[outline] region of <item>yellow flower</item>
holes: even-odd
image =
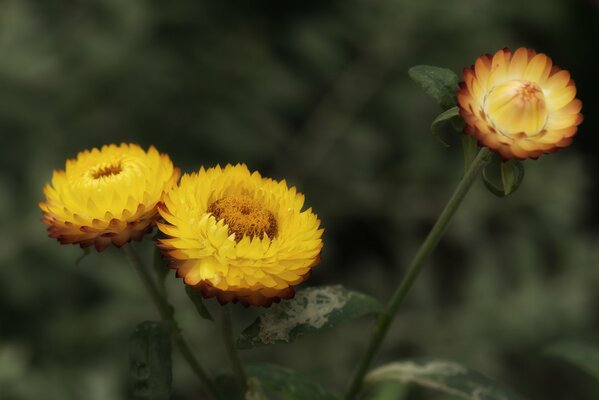
[[[67,160],[65,170],[54,171],[51,183],[44,187],[46,201],[39,204],[43,214],[43,222],[48,226],[49,236],[57,239],[63,244],[79,244],[82,248],[93,244],[98,251],[102,251],[112,243],[119,247],[133,239],[140,240],[144,234],[152,230],[155,220],[159,217],[157,208],[162,200],[163,194],[176,184],[180,174],[166,154],[160,154],[153,146],[146,152],[136,144],[122,144],[118,146],[112,144],[79,153],[76,159]]]
[[[520,48],[514,53],[506,49],[500,50],[493,56],[485,55],[478,58],[473,66],[464,70],[462,82],[457,95],[460,114],[466,123],[465,133],[475,136],[481,146],[485,146],[498,152],[504,160],[515,158],[520,159],[537,158],[544,153],[549,153],[570,145],[579,125],[584,120],[581,113],[582,102],[575,98],[576,90],[575,85],[568,72],[553,65],[552,60],[544,54],[538,54],[532,49]]]
[[[164,205],[160,207],[160,213],[166,222],[158,224],[159,229],[169,237],[159,241],[159,245],[185,283],[200,291],[206,299],[215,296],[221,304],[239,301],[245,305],[267,306],[284,298],[291,298],[295,294],[292,286],[300,283],[308,277],[312,267],[318,263],[322,246],[320,221],[310,209],[303,211],[304,196],[286,185],[285,181],[279,182],[262,177],[258,172],[251,173],[245,165],[227,166],[223,169],[219,166],[181,177],[181,183],[165,196]]]

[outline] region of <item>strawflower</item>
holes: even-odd
[[[51,183],[45,185],[44,190],[46,201],[39,203],[43,216],[42,221],[48,226],[49,236],[56,239],[63,244],[77,244],[84,248],[93,245],[100,252],[112,244],[119,247],[132,240],[140,240],[144,234],[152,230],[155,222],[159,217],[157,209],[165,192],[175,185],[180,175],[179,169],[174,167],[167,154],[160,154],[153,146],[146,152],[136,144],[122,144],[118,146],[112,144],[79,153],[76,158],[67,160],[65,169],[54,171]]]
[[[478,58],[472,67],[464,69],[462,82],[457,95],[460,114],[466,123],[465,133],[475,136],[481,146],[485,146],[499,153],[504,160],[515,158],[519,159],[536,158],[545,153],[549,153],[570,145],[579,125],[583,119],[581,112],[582,102],[576,98],[576,87],[568,72],[553,65],[552,60],[544,54],[538,54],[532,49],[520,48],[513,53],[506,49],[500,50],[493,55],[484,55]]]
[[[310,209],[302,211],[304,203],[304,196],[285,183],[262,177],[258,172],[251,173],[245,165],[228,165],[224,168],[216,167],[183,176],[178,186],[167,194],[159,212],[166,222],[157,225],[167,238],[159,240],[159,245],[185,283],[200,291],[205,298],[216,297],[221,304],[238,301],[245,305],[268,306],[274,302],[293,297],[294,293],[293,285],[299,284],[309,276],[312,267],[319,262],[322,245],[320,221]]]

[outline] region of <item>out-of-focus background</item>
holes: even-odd
[[[131,142],[157,146],[186,171],[216,164],[243,162],[272,178],[284,178],[304,192],[326,230],[322,262],[306,285],[340,284],[387,300],[417,247],[441,209],[462,172],[461,147],[442,148],[430,134],[428,125],[440,109],[407,76],[408,67],[418,64],[440,65],[459,71],[481,55],[505,47],[529,46],[548,54],[575,78],[586,118],[572,147],[526,164],[526,178],[518,193],[498,200],[479,183],[475,186],[400,312],[375,364],[413,356],[434,356],[456,360],[509,385],[529,399],[590,400],[599,398],[599,383],[569,365],[542,355],[543,347],[560,339],[599,340],[599,223],[597,171],[599,81],[596,76],[599,29],[599,2],[592,0],[453,0],[221,1],[182,0],[177,2],[104,0],[72,1],[2,0],[0,4],[0,398],[4,400],[127,399],[128,339],[137,322],[157,317],[134,273],[117,249],[92,254],[75,265],[82,250],[47,239],[37,206],[50,173],[83,149],[108,143]],[[245,361],[268,361],[296,369],[335,390],[341,390],[363,352],[373,320],[365,318],[300,342],[242,352]],[[224,369],[226,361],[215,326],[198,318],[185,296],[181,282],[170,275],[169,288],[185,333],[202,361],[212,370]],[[200,399],[200,390],[186,365],[175,355],[175,399]],[[235,307],[239,330],[260,311]],[[414,391],[411,399],[441,399],[436,393]],[[137,246],[149,260],[151,243]]]

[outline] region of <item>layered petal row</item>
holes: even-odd
[[[306,279],[320,258],[323,231],[320,227],[320,221],[311,209],[303,210],[304,196],[293,187],[288,187],[285,181],[278,182],[261,176],[258,172],[250,172],[245,165],[228,165],[224,168],[217,167],[182,176],[179,185],[166,194],[160,213],[164,220],[157,225],[167,238],[159,240],[159,246],[185,283],[200,291],[206,298],[215,297],[222,303],[238,301],[246,305],[266,306],[294,295],[293,287]]]
[[[579,125],[583,119],[581,112],[582,102],[576,98],[576,87],[568,72],[553,65],[552,60],[544,54],[538,54],[532,49],[520,48],[513,53],[507,49],[500,50],[493,55],[484,55],[478,58],[472,67],[464,69],[463,77],[457,97],[460,114],[466,124],[465,133],[475,136],[481,146],[485,146],[499,153],[504,160],[515,158],[519,159],[536,158],[545,153],[549,153],[570,145]]]
[[[112,144],[79,153],[75,159],[67,160],[65,168],[54,172],[51,183],[44,186],[45,201],[39,204],[43,216],[42,221],[48,226],[49,236],[65,244],[77,244],[84,248],[93,245],[100,252],[112,244],[119,247],[132,240],[140,240],[144,234],[151,230],[158,216],[158,207],[165,192],[175,185],[180,175],[179,169],[174,167],[168,155],[159,153],[153,146],[146,152],[136,144]]]

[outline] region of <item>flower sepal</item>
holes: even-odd
[[[464,126],[463,120],[461,118],[459,114],[459,110],[457,106],[455,106],[441,113],[435,118],[431,124],[431,132],[444,147],[450,147],[450,144],[441,137],[440,127],[450,121],[453,127],[456,132],[461,132]]]
[[[483,182],[489,191],[498,197],[506,197],[516,192],[520,186],[525,176],[525,170],[523,164],[515,159],[500,162],[498,166],[497,163],[493,162],[484,169],[482,173]],[[494,175],[498,175],[497,179],[493,177],[488,170],[492,167],[495,171]]]

